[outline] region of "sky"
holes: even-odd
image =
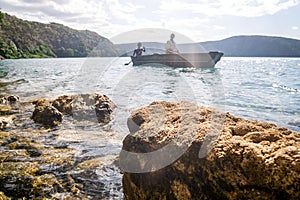
[[[84,30],[91,30],[111,40],[115,43],[120,43],[140,41],[145,41],[147,37],[154,39],[158,42],[167,41],[169,32],[175,32],[177,40],[184,40],[183,38],[191,41],[198,42],[218,40],[238,35],[260,35],[279,36],[300,39],[300,0],[125,0],[14,0],[0,0],[0,5],[1,11],[18,17],[22,19],[47,23],[53,22],[60,23],[75,29]]]

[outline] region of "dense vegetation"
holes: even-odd
[[[4,16],[4,15],[0,10],[0,26],[2,24]]]
[[[97,33],[86,30],[82,31],[75,30],[60,24],[54,23],[46,24],[18,19],[17,17],[2,13],[3,21],[1,24],[0,39],[0,56],[7,58],[28,58],[51,57],[75,57],[98,56],[116,56],[118,53],[113,44],[107,39],[97,34]]]

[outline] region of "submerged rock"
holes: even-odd
[[[37,162],[3,162],[0,166],[0,187],[2,191],[4,191],[7,196],[9,196],[22,197],[24,193],[29,193],[32,187],[31,186],[31,182],[39,168]]]
[[[12,114],[12,110],[11,106],[5,105],[1,105],[0,103],[0,116],[3,115],[7,115]]]
[[[12,125],[14,120],[16,119],[16,117],[12,115],[8,116],[0,116],[0,130],[4,130],[8,127]]]
[[[14,95],[8,95],[10,96],[5,96],[0,98],[0,103],[3,104],[7,104],[7,103],[11,104],[15,103],[19,101],[19,97]]]
[[[67,148],[56,148],[45,146],[38,142],[33,142],[26,138],[14,135],[12,139],[10,134],[0,133],[0,158],[0,199],[6,197],[13,199],[102,199],[108,199],[114,191],[107,191],[107,182],[112,182],[111,173],[119,173],[119,169],[114,162],[117,156],[106,156],[97,158],[93,157],[76,157],[78,150]],[[39,149],[40,153],[39,157],[34,156],[27,150],[31,149]],[[117,184],[113,187],[120,191],[123,188]],[[2,146],[8,147],[9,150],[1,150]]]
[[[63,191],[62,184],[59,182],[54,174],[46,174],[38,175],[39,167],[38,162],[31,162],[25,161],[27,162],[21,161],[23,162],[5,162],[1,163],[0,168],[0,187],[3,192],[5,192],[5,195],[16,198],[24,198],[24,197],[32,199],[49,197],[53,194],[58,191]]]
[[[122,151],[120,155],[120,165],[124,172],[123,179],[123,188],[125,199],[239,199],[300,199],[300,134],[270,123],[244,119],[208,108],[201,107],[188,103],[155,102],[132,113],[128,120],[128,127],[131,133],[124,139]]]
[[[5,129],[13,124],[13,122],[16,118],[13,114],[15,113],[14,109],[8,104],[15,103],[15,101],[13,101],[14,97],[17,102],[17,98],[19,97],[12,96],[8,96],[6,97],[1,97],[0,100],[0,130],[5,130]]]

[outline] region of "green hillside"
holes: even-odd
[[[98,56],[117,56],[118,53],[112,42],[96,33],[87,30],[81,31],[70,28],[60,24],[54,23],[46,24],[37,22],[33,22],[19,19],[17,17],[2,13],[4,17],[1,24],[0,37],[0,56],[7,58],[28,58],[51,57],[75,57]]]

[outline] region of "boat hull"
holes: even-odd
[[[209,52],[207,53],[194,53],[172,54],[159,54],[147,55],[135,57],[131,57],[134,66],[145,65],[161,65],[173,67],[178,68],[213,68],[218,61],[220,60],[224,53],[220,52]]]

